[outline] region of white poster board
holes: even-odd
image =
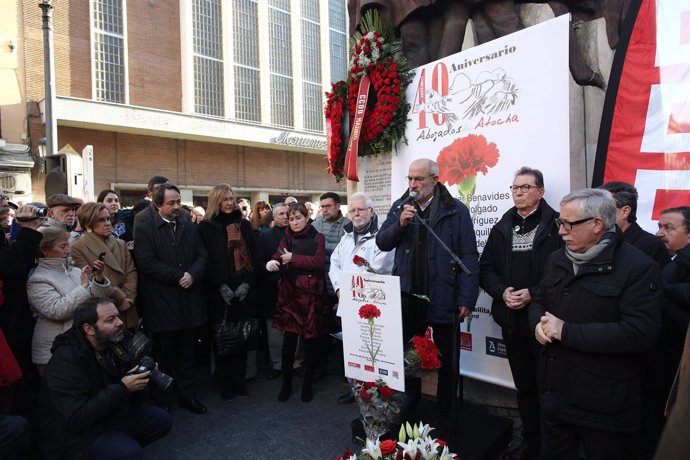
[[[392,154],[391,177],[391,202],[406,192],[407,184],[403,179],[411,162],[419,158],[430,158],[439,162],[443,149],[456,150],[455,165],[451,168],[446,160],[446,173],[441,172],[441,179],[452,194],[468,204],[474,225],[478,248],[481,253],[492,227],[513,204],[509,190],[515,171],[524,165],[540,169],[545,177],[545,198],[556,210],[561,197],[570,192],[569,137],[569,91],[568,44],[569,17],[564,15],[415,69],[415,75],[405,95],[411,106],[406,133],[409,145],[398,145],[398,151]],[[491,298],[482,291],[472,318],[461,325],[461,374],[510,388],[513,384],[501,331],[491,316]],[[472,149],[485,149],[493,144],[499,152],[497,161],[468,181],[462,181],[462,172],[471,161],[463,155],[472,153]]]
[[[368,273],[360,273],[340,272],[339,279],[341,287],[338,312],[342,321],[343,350],[345,373],[346,377],[368,382],[372,382],[380,378],[392,389],[404,392],[404,364],[400,289],[398,277]],[[372,312],[369,319],[360,317],[367,311]]]

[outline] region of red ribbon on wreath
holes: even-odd
[[[368,76],[365,75],[361,78],[355,104],[355,114],[345,160],[345,173],[348,180],[358,182],[357,169],[357,160],[359,145],[359,139],[362,133],[362,129],[367,106],[368,95],[371,82]]]

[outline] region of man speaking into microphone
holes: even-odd
[[[400,277],[402,297],[403,338],[406,344],[415,335],[423,335],[427,326],[433,327],[435,341],[442,355],[442,366],[439,371],[437,391],[437,403],[439,414],[449,419],[451,411],[452,374],[453,314],[455,310],[462,321],[474,308],[478,295],[479,268],[475,234],[469,211],[465,205],[451,196],[446,187],[438,182],[438,165],[431,159],[422,158],[411,162],[406,179],[410,189],[393,204],[376,238],[377,246],[383,251],[396,250],[392,274]],[[457,279],[451,270],[452,257],[419,221],[424,220],[443,242],[459,257],[470,272],[471,277],[461,271]]]

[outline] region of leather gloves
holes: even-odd
[[[226,304],[230,304],[232,300],[235,296],[235,294],[229,287],[227,284],[223,284],[219,289],[219,292]]]

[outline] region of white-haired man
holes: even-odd
[[[560,217],[555,220],[566,246],[551,255],[528,312],[537,341],[543,346],[538,365],[542,436],[541,459],[578,459],[581,444],[588,458],[635,458],[636,436],[642,424],[641,362],[640,353],[653,347],[660,329],[662,303],[659,266],[648,256],[624,242],[620,231],[616,230],[616,204],[609,191],[598,189],[584,189],[567,195],[560,203]]]

